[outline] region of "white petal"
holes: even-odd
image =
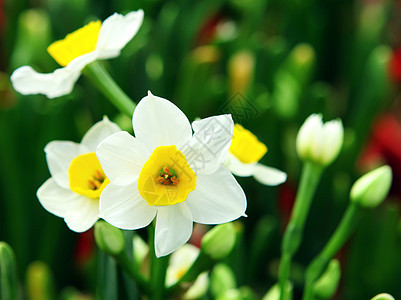
[[[224,162],[224,166],[228,168],[234,175],[242,177],[248,177],[253,175],[256,164],[257,163],[249,163],[247,164],[242,162],[229,152],[226,157],[225,161]]]
[[[131,12],[124,16],[120,14],[116,13],[109,17],[102,23],[96,47],[99,59],[105,59],[115,57],[119,55],[121,51],[125,46],[136,34],[140,27],[142,23],[144,14],[142,10],[140,10]]]
[[[256,164],[254,171],[254,178],[261,183],[265,185],[274,186],[278,185],[286,181],[287,177],[286,173],[274,168],[270,167],[260,164]]]
[[[180,149],[184,154],[191,168],[198,174],[210,174],[215,172],[223,162],[226,156],[231,143],[234,126],[234,123],[230,115],[220,115],[193,122],[192,126],[194,130],[194,134],[192,139]]]
[[[298,133],[296,141],[296,146],[298,154],[301,158],[305,158],[310,156],[310,152],[313,147],[315,136],[319,136],[322,126],[323,126],[322,117],[320,114],[311,114],[305,121],[301,127]]]
[[[14,89],[23,95],[36,94],[43,94],[50,98],[59,97],[70,93],[72,90],[75,83],[80,76],[80,72],[73,72],[64,68],[56,69],[54,72],[45,74],[37,72],[28,66],[23,66],[13,72],[11,79]]]
[[[89,63],[96,59],[96,53],[90,52],[75,59],[66,67],[57,69],[51,73],[39,73],[29,66],[23,66],[14,71],[11,77],[12,84],[16,91],[24,95],[33,94],[43,94],[50,98],[59,97],[70,93],[79,77],[83,68]]]
[[[133,119],[133,125],[135,136],[147,145],[146,146],[152,151],[158,146],[167,145],[176,145],[179,149],[191,139],[192,135],[192,130],[189,121],[183,112],[171,102],[165,99],[153,95],[149,92],[147,96],[142,99],[137,106],[134,112]]]
[[[121,131],[123,132],[118,132],[110,136],[101,142],[98,147],[96,153],[99,160],[106,175],[113,184],[120,185],[125,185],[132,184],[139,176],[142,167],[149,157],[150,153],[144,145],[137,139],[132,136],[129,133]]]
[[[67,141],[51,141],[45,148],[46,157],[49,170],[53,178],[54,178],[58,185],[66,189],[69,189],[68,169],[72,160],[76,157],[90,151],[84,146],[73,142]]]
[[[181,203],[175,205],[160,207],[158,209],[155,232],[155,252],[157,257],[165,256],[176,250],[188,241],[192,233],[193,223],[191,213],[185,203]]]
[[[333,121],[326,122],[323,127],[322,132],[322,138],[324,141],[323,146],[321,151],[322,151],[319,155],[321,158],[321,162],[325,164],[329,164],[336,158],[340,151],[343,143],[343,128],[341,120],[331,120]]]
[[[114,185],[111,183],[106,186],[101,195],[100,200],[100,217],[102,218],[114,226],[123,229],[132,230],[146,227],[155,217],[157,209],[148,205],[147,203],[140,195],[137,188],[137,181],[132,184],[124,187]]]
[[[49,212],[59,217],[64,217],[71,208],[74,207],[75,202],[78,201],[80,196],[69,189],[66,189],[59,186],[53,178],[49,178],[37,191],[37,196],[42,206]]]
[[[247,207],[246,197],[242,189],[233,176],[226,168],[222,167],[215,173],[210,175],[201,175],[197,176],[197,186],[195,190],[191,192],[185,202],[191,210],[194,222],[205,224],[219,224],[231,221],[245,215],[246,205]]]
[[[82,139],[81,144],[85,145],[91,152],[95,152],[98,145],[107,137],[117,132],[121,131],[118,125],[112,122],[105,116],[102,120],[93,125],[87,132]]]
[[[98,219],[99,209],[99,199],[92,199],[84,196],[80,196],[79,200],[74,205],[68,212],[64,219],[70,229],[76,232],[83,232],[88,230],[95,224]]]

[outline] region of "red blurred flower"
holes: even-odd
[[[75,260],[77,264],[81,267],[85,267],[93,255],[95,250],[94,233],[93,229],[91,229],[87,231],[78,235],[76,244],[75,249]]]
[[[388,113],[383,115],[377,119],[373,126],[371,137],[366,148],[360,159],[359,164],[360,168],[369,170],[380,165],[385,164],[390,165],[393,171],[393,181],[392,192],[401,197],[401,187],[398,183],[401,179],[401,121],[394,113]]]
[[[400,47],[395,50],[394,51],[389,63],[389,70],[391,79],[396,82],[401,83],[401,47]]]

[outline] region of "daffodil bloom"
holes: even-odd
[[[267,153],[267,146],[260,142],[254,134],[239,124],[235,124],[234,129],[232,142],[230,147],[224,164],[233,174],[242,177],[252,176],[259,182],[265,185],[274,186],[285,182],[287,177],[286,173],[274,168],[263,165],[257,162]]]
[[[84,136],[80,144],[69,141],[52,141],[45,148],[46,157],[51,177],[37,190],[37,197],[44,208],[51,213],[64,219],[70,229],[77,232],[83,232],[91,228],[98,219],[99,207],[99,198],[101,193],[109,182],[96,156],[95,152],[98,145],[101,141],[110,135],[120,131],[120,128],[105,117],[103,120],[95,124]]]
[[[192,127],[184,113],[168,100],[154,96],[150,93],[139,102],[133,115],[133,127],[136,138],[125,132],[113,134],[98,146],[97,155],[105,173],[111,182],[104,190],[100,199],[100,216],[112,225],[122,229],[137,229],[147,226],[156,218],[155,235],[155,252],[157,257],[164,256],[176,250],[191,238],[193,222],[208,224],[217,224],[229,222],[244,215],[246,208],[246,198],[244,192],[230,172],[222,164],[231,143],[234,124],[230,115],[215,116],[193,122]]]
[[[135,35],[139,29],[142,23],[144,14],[142,10],[127,13],[125,16],[115,13],[103,22],[99,21],[94,21],[68,35],[62,40],[57,41],[50,45],[47,49],[49,53],[62,68],[56,69],[54,72],[45,74],[37,72],[29,66],[23,66],[14,71],[11,77],[12,84],[18,92],[25,95],[30,94],[44,94],[49,98],[53,98],[65,95],[71,92],[75,83],[78,79],[84,67],[95,60],[112,58],[117,57],[125,46]]]

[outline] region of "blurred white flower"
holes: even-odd
[[[329,165],[338,155],[341,149],[343,142],[344,129],[341,120],[338,119],[323,123],[321,114],[313,114],[307,118],[301,127],[297,135],[296,146],[299,157],[303,160],[309,160],[324,166]]]
[[[106,116],[104,119],[92,126],[84,136],[80,144],[69,141],[51,141],[45,148],[47,163],[52,177],[47,180],[37,191],[37,197],[44,208],[51,213],[64,219],[70,229],[77,232],[83,232],[91,228],[98,219],[100,194],[107,185],[109,181],[103,171],[95,152],[98,145],[104,138],[121,130],[117,125],[109,121]]]
[[[179,249],[171,255],[168,268],[167,267],[166,280],[166,286],[172,286],[182,278],[186,273],[198,257],[200,250],[196,247],[190,244],[185,244]]]
[[[168,255],[186,243],[192,234],[193,222],[208,224],[219,224],[234,220],[244,215],[246,207],[246,198],[242,189],[232,175],[222,164],[231,142],[233,129],[233,122],[230,115],[216,116],[193,122],[192,127],[184,113],[168,100],[154,96],[150,93],[140,101],[133,114],[133,126],[136,138],[125,132],[116,133],[105,140],[98,146],[97,155],[106,174],[111,182],[102,193],[100,200],[100,216],[114,226],[124,229],[137,229],[147,226],[156,216],[155,239],[155,252],[157,257]]]
[[[273,186],[278,185],[286,181],[287,175],[286,173],[274,168],[263,165],[257,162],[267,153],[267,148],[263,143],[258,140],[256,136],[239,124],[235,124],[234,129],[232,142],[224,164],[233,174],[242,177],[252,176],[259,182],[265,185]]]
[[[103,23],[100,21],[94,21],[83,27],[69,34],[62,40],[57,41],[50,45],[47,49],[49,53],[63,68],[56,69],[54,72],[45,74],[37,72],[29,66],[23,66],[14,71],[11,77],[12,84],[18,92],[25,95],[30,94],[44,94],[49,98],[53,98],[65,95],[71,92],[75,83],[78,79],[84,67],[95,60],[113,58],[119,55],[121,51],[125,46],[136,34],[142,23],[144,14],[142,10],[138,10],[129,13],[124,16],[116,13],[106,19]]]

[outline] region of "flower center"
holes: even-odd
[[[260,160],[264,156],[267,151],[267,147],[261,142],[257,139],[257,137],[248,130],[238,124],[234,124],[234,129],[232,141],[229,151],[235,156],[243,163],[254,163]]]
[[[140,194],[147,202],[151,206],[163,206],[172,205],[183,202],[187,199],[189,193],[196,188],[196,174],[189,166],[184,155],[181,151],[177,150],[176,146],[161,146],[156,148],[142,168],[138,180],[138,189]]]
[[[168,166],[163,166],[159,172],[159,176],[156,179],[156,181],[163,185],[175,185],[179,183],[179,181],[177,177],[177,175],[174,169],[173,169]]]
[[[103,171],[99,161],[96,156],[95,152],[85,154],[81,155],[75,158],[71,163],[68,170],[70,186],[71,190],[78,194],[86,196],[92,198],[99,198],[101,193],[106,186],[110,182]]]
[[[74,59],[80,56],[95,50],[100,30],[101,25],[101,21],[99,20],[97,21],[93,21],[81,28],[69,34],[63,39],[55,42],[50,45],[47,49],[48,53],[56,60],[56,62],[62,66],[66,66]]]

